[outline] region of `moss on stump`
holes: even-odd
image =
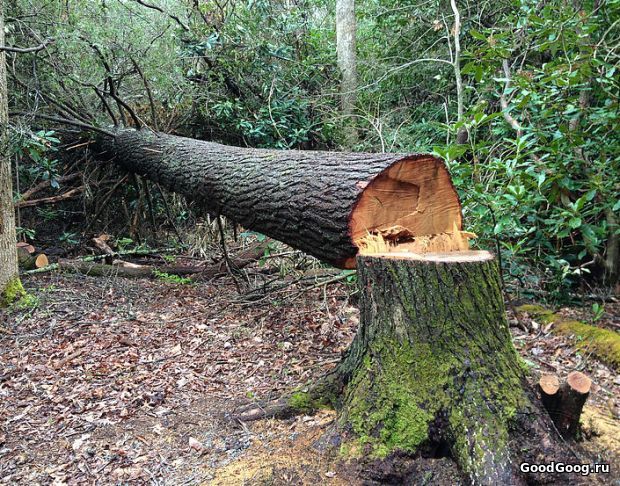
[[[359,283],[362,290],[360,329],[348,353],[336,371],[343,389],[337,404],[340,425],[350,429],[359,444],[375,457],[384,457],[396,451],[412,452],[429,451],[446,444],[462,470],[477,484],[508,484],[514,481],[515,473],[509,450],[509,429],[517,411],[527,410],[530,404],[523,387],[523,374],[508,330],[496,263],[487,252],[476,252],[476,256],[468,261],[442,257],[422,259],[364,256],[358,257]]]
[[[15,276],[9,280],[4,289],[0,293],[0,308],[8,306],[24,297],[26,295],[26,291],[24,289],[18,276]]]

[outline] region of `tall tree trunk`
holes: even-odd
[[[240,148],[141,130],[119,131],[112,143],[107,138],[101,144],[115,163],[202,204],[211,212],[229,217],[246,227],[263,233],[341,268],[353,268],[362,241],[371,234],[389,233],[394,243],[415,245],[416,238],[433,243],[446,242],[444,236],[460,234],[461,224],[460,202],[443,161],[429,155],[348,153],[310,151],[288,151]],[[462,249],[462,242],[456,241],[451,249]]]
[[[347,147],[351,148],[357,141],[358,136],[355,121],[352,116],[354,113],[356,101],[357,79],[356,44],[356,31],[355,0],[336,0],[336,24],[337,58],[342,77],[341,88],[341,101],[342,113],[345,119],[345,134]]]
[[[8,154],[8,95],[6,75],[6,53],[0,49],[0,306],[9,303],[23,291],[19,281],[15,226],[15,217],[13,201],[10,158]],[[5,46],[4,13],[4,0],[0,0],[0,46]]]

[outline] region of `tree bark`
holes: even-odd
[[[451,253],[362,255],[358,257],[358,282],[361,293],[359,330],[342,361],[322,379],[270,405],[244,407],[238,419],[253,420],[267,416],[283,417],[331,405],[337,409],[339,429],[345,431],[345,447],[361,450],[364,457],[382,459],[382,468],[388,459],[396,461],[404,454],[435,457],[448,452],[474,485],[525,484],[517,469],[519,462],[566,460],[566,454],[554,439],[550,420],[527,391],[524,375],[511,339],[505,313],[498,268],[490,252],[468,252]],[[528,480],[552,480],[552,475],[531,475]],[[403,475],[401,468],[397,465],[394,474]]]
[[[505,313],[497,264],[488,252],[463,252],[448,256],[405,257],[361,256],[358,262],[358,279],[362,291],[360,328],[347,356],[336,371],[345,385],[340,410],[340,422],[349,426],[356,435],[371,445],[376,453],[385,454],[397,449],[414,453],[446,442],[459,465],[475,484],[515,484],[515,473],[508,442],[508,427],[516,412],[527,408],[528,400],[523,390],[523,377],[511,339]]]
[[[561,388],[559,404],[554,420],[559,431],[565,439],[572,439],[576,438],[580,423],[580,419],[583,408],[590,392],[592,382],[587,376],[580,372],[576,371],[569,374],[566,381]]]
[[[447,170],[442,161],[430,155],[381,154],[267,150],[238,148],[143,130],[125,130],[117,133],[112,142],[108,140],[100,144],[120,166],[154,181],[203,204],[212,213],[225,215],[246,227],[263,233],[341,268],[354,268],[360,240],[370,233],[399,227],[398,238],[451,233],[461,229],[460,203]]]
[[[9,303],[23,292],[18,276],[18,268],[14,211],[10,159],[8,155],[8,94],[6,76],[6,55],[4,50],[0,50],[0,306]],[[4,0],[0,0],[0,46],[5,46],[4,11]]]
[[[345,130],[346,145],[350,149],[357,141],[357,130],[355,126],[355,121],[351,118],[355,111],[357,83],[356,40],[356,33],[355,0],[336,0],[336,25],[337,59],[342,78],[341,85],[341,101],[342,113],[346,123]]]

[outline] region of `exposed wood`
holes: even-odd
[[[114,251],[112,249],[107,243],[110,239],[110,236],[106,234],[102,234],[97,237],[92,238],[93,242],[97,248],[107,255],[113,255]]]
[[[143,130],[120,130],[112,142],[103,140],[99,148],[117,164],[202,204],[214,214],[221,214],[234,220],[245,227],[265,234],[341,268],[354,268],[361,237],[401,225],[411,238],[425,236],[429,238],[461,230],[460,203],[446,167],[440,159],[428,154],[378,154],[250,149],[227,146]]]
[[[551,417],[554,418],[557,412],[560,395],[559,393],[560,387],[560,382],[558,377],[553,374],[543,374],[539,380],[539,389],[541,396],[541,400],[545,408]]]
[[[19,268],[26,270],[38,269],[45,267],[49,264],[48,258],[44,253],[36,254],[33,245],[20,245],[18,244],[17,248]]]

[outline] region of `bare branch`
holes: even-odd
[[[153,5],[148,3],[143,0],[134,0],[138,3],[143,6],[163,13],[172,19],[176,21],[178,25],[182,27],[184,31],[189,32],[190,30],[188,26],[176,16],[167,12],[159,6]]]
[[[44,49],[54,41],[53,37],[43,41],[40,45],[32,47],[25,48],[6,46],[0,46],[0,51],[18,53],[29,53],[36,52],[40,51]]]
[[[517,137],[521,137],[522,133],[522,128],[519,122],[509,113],[508,108],[508,102],[506,96],[511,84],[511,75],[509,66],[507,60],[503,60],[502,64],[505,76],[506,81],[503,93],[500,96],[500,104],[502,108],[502,112],[505,120],[517,133]]]
[[[154,130],[159,130],[158,125],[157,117],[154,100],[148,79],[147,79],[139,65],[134,58],[130,56],[130,59],[135,68],[142,80],[149,100],[152,122]]]
[[[36,113],[20,112],[11,112],[9,116],[21,116],[37,118],[78,127],[87,130],[91,130],[111,137],[115,137],[115,133],[111,131],[85,123],[79,121],[41,114]]]

